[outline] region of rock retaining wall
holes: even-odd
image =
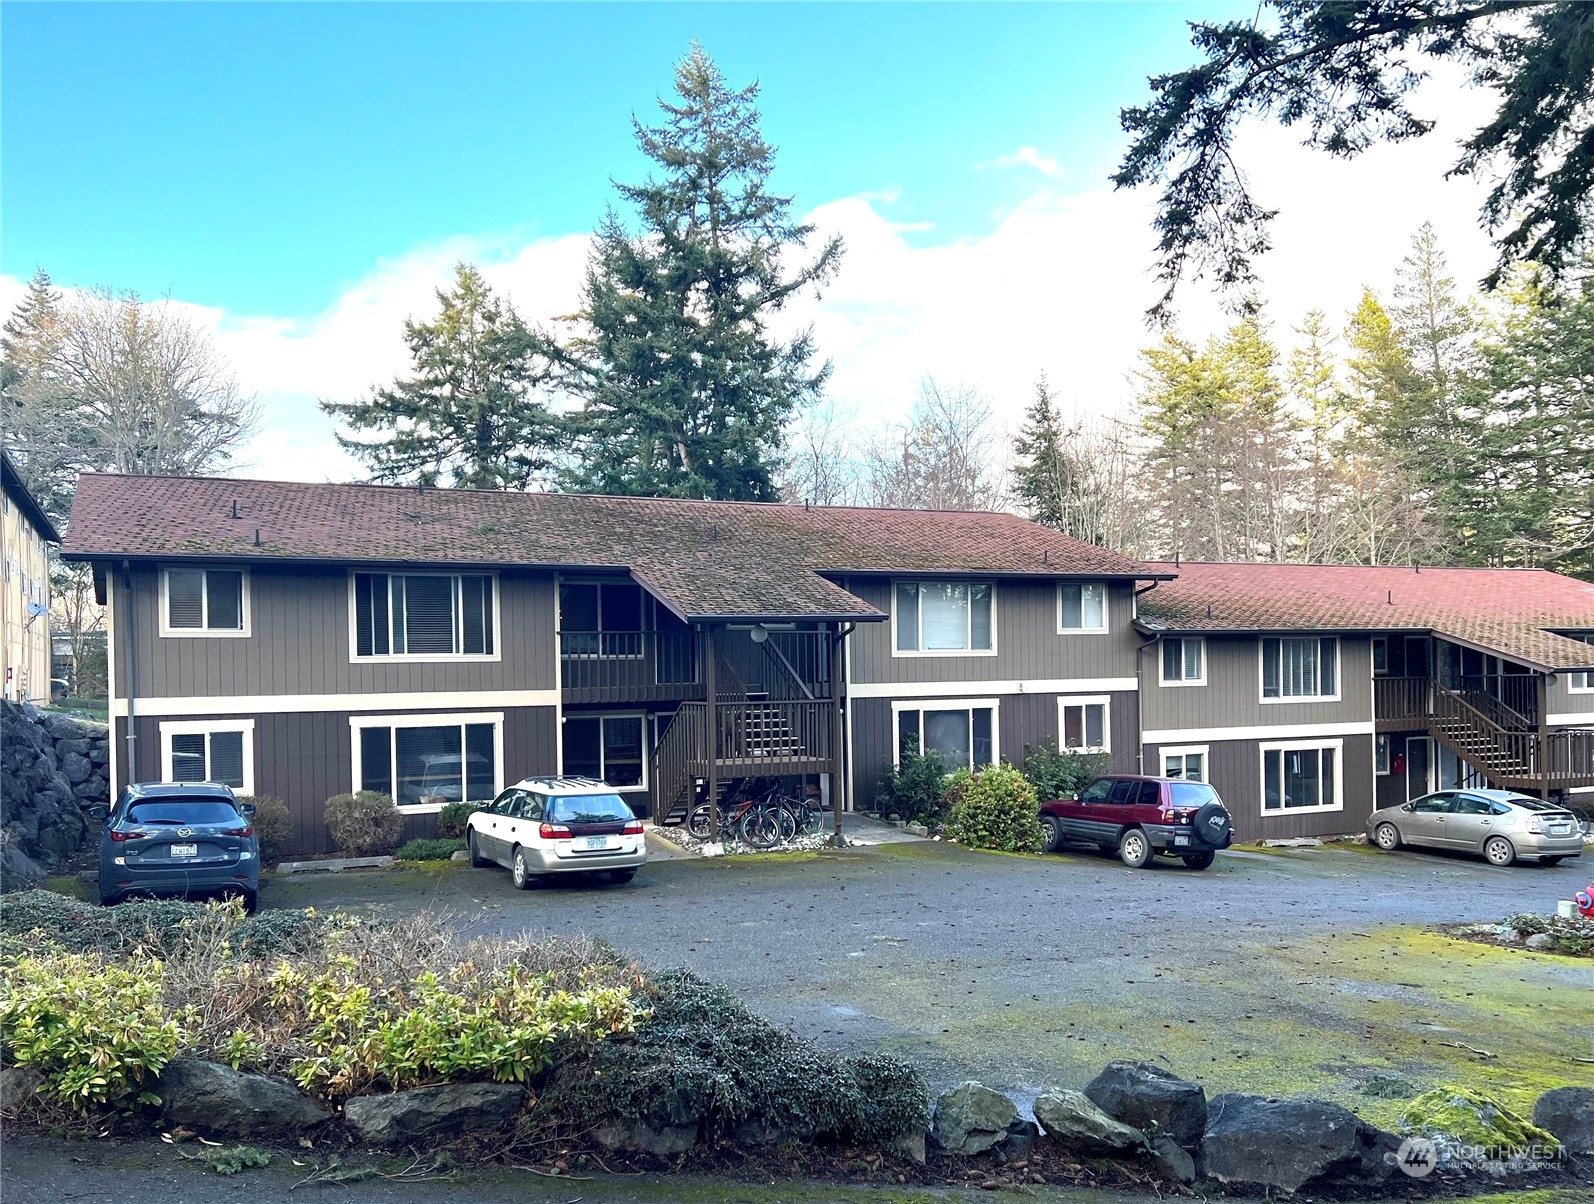
[[[84,851],[92,828],[84,813],[86,807],[109,804],[109,734],[107,728],[63,715],[45,713],[30,705],[0,700],[0,891],[30,887]]]

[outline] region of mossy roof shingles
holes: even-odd
[[[99,474],[81,476],[63,553],[70,558],[312,560],[345,563],[627,569],[685,618],[881,618],[881,613],[821,574],[909,572],[1143,578],[1167,573],[1008,514],[815,507],[602,496]]]

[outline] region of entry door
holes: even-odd
[[[1429,793],[1435,788],[1432,781],[1433,757],[1433,743],[1430,737],[1411,737],[1406,740],[1406,763],[1407,797],[1413,799]]]

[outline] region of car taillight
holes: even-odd
[[[644,832],[644,824],[639,820],[633,820],[625,824],[621,834],[630,835],[642,835]]]
[[[544,839],[559,839],[571,837],[571,831],[567,826],[547,823],[542,823],[539,828],[539,835]]]
[[[123,842],[147,838],[147,832],[140,830],[120,830],[114,829],[109,833],[113,842]]]
[[[1172,807],[1164,809],[1163,818],[1169,822],[1184,824],[1190,823],[1195,812],[1191,809],[1180,807]]]
[[[1526,822],[1526,832],[1533,834],[1543,834],[1544,830],[1541,820],[1537,817],[1531,817]]]
[[[251,824],[246,826],[224,829],[220,832],[223,835],[241,837],[249,837],[253,835],[253,828]]]

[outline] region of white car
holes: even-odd
[[[613,787],[595,779],[579,777],[526,778],[501,793],[488,809],[470,814],[465,833],[472,866],[495,864],[509,867],[516,888],[528,889],[541,877],[554,874],[605,872],[614,882],[629,882],[647,859],[644,826]]]

